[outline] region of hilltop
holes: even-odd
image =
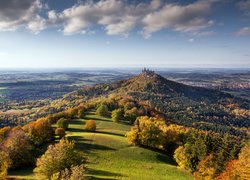
[[[127,96],[131,97],[137,101],[143,102],[147,104],[151,107],[165,114],[166,119],[170,119],[177,124],[193,127],[206,130],[212,130],[220,133],[229,132],[235,135],[241,135],[239,128],[245,128],[250,126],[249,118],[250,114],[249,112],[250,102],[244,99],[237,98],[230,94],[221,92],[222,91],[190,86],[175,82],[167,79],[150,70],[144,70],[138,75],[125,80],[117,81],[110,84],[101,84],[90,86],[64,96],[60,101],[69,104],[73,107],[78,103],[95,99],[107,97],[110,95],[117,96]]]

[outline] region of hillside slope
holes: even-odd
[[[234,97],[233,95],[210,89],[189,86],[166,79],[159,75],[151,71],[143,71],[142,73],[127,80],[118,81],[110,84],[101,84],[84,88],[76,92],[67,95],[61,100],[73,105],[74,107],[76,105],[78,100],[87,101],[94,98],[105,97],[112,94],[118,96],[129,96],[135,99],[135,100],[147,103],[151,107],[165,113],[167,119],[172,119],[175,123],[187,126],[190,126],[207,130],[213,130],[221,133],[228,132],[235,135],[239,135],[242,133],[237,129],[242,128],[250,128],[250,103],[249,101]]]

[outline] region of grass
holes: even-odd
[[[138,147],[130,146],[127,142],[125,135],[126,132],[130,130],[131,126],[124,123],[115,123],[110,118],[106,118],[95,115],[94,110],[87,113],[84,119],[80,119],[72,120],[69,126],[69,130],[67,132],[67,136],[70,140],[74,140],[78,148],[86,153],[88,158],[88,176],[92,179],[135,179],[148,180],[153,178],[159,180],[163,179],[166,180],[181,180],[192,179],[192,177],[183,171],[176,167],[175,163],[172,158],[166,155],[146,149]],[[89,119],[96,120],[97,129],[96,132],[87,132],[84,128],[85,121]],[[25,179],[32,178],[32,170],[30,170],[15,172],[12,177]]]

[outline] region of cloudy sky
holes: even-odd
[[[147,0],[143,1],[135,0],[0,0],[0,68],[26,68],[33,67],[37,68],[56,67],[137,67],[146,66],[169,67],[250,67],[250,0]]]

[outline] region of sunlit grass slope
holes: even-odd
[[[92,179],[124,179],[147,180],[155,179],[156,180],[185,180],[192,179],[192,177],[178,168],[172,158],[166,155],[142,148],[128,145],[125,134],[132,127],[125,123],[115,123],[109,118],[105,118],[95,115],[94,110],[87,113],[84,119],[71,120],[67,136],[70,140],[74,140],[78,148],[86,153],[88,158],[88,176]],[[29,179],[35,178],[32,173],[32,169],[27,169],[27,170],[11,172],[14,176],[11,177]],[[97,129],[96,132],[87,132],[84,128],[85,121],[89,119],[96,120]]]
[[[89,175],[94,179],[169,179],[179,179],[177,180],[186,179],[192,179],[192,177],[177,168],[173,160],[169,157],[160,153],[149,150],[143,148],[130,146],[128,144],[124,135],[131,127],[130,125],[123,123],[115,123],[109,118],[105,118],[98,116],[92,111],[86,115],[84,119],[72,121],[69,127],[68,138],[76,141],[79,148],[88,154],[88,161]],[[84,129],[84,122],[89,119],[93,119],[96,120],[97,126],[96,132],[86,132]]]

